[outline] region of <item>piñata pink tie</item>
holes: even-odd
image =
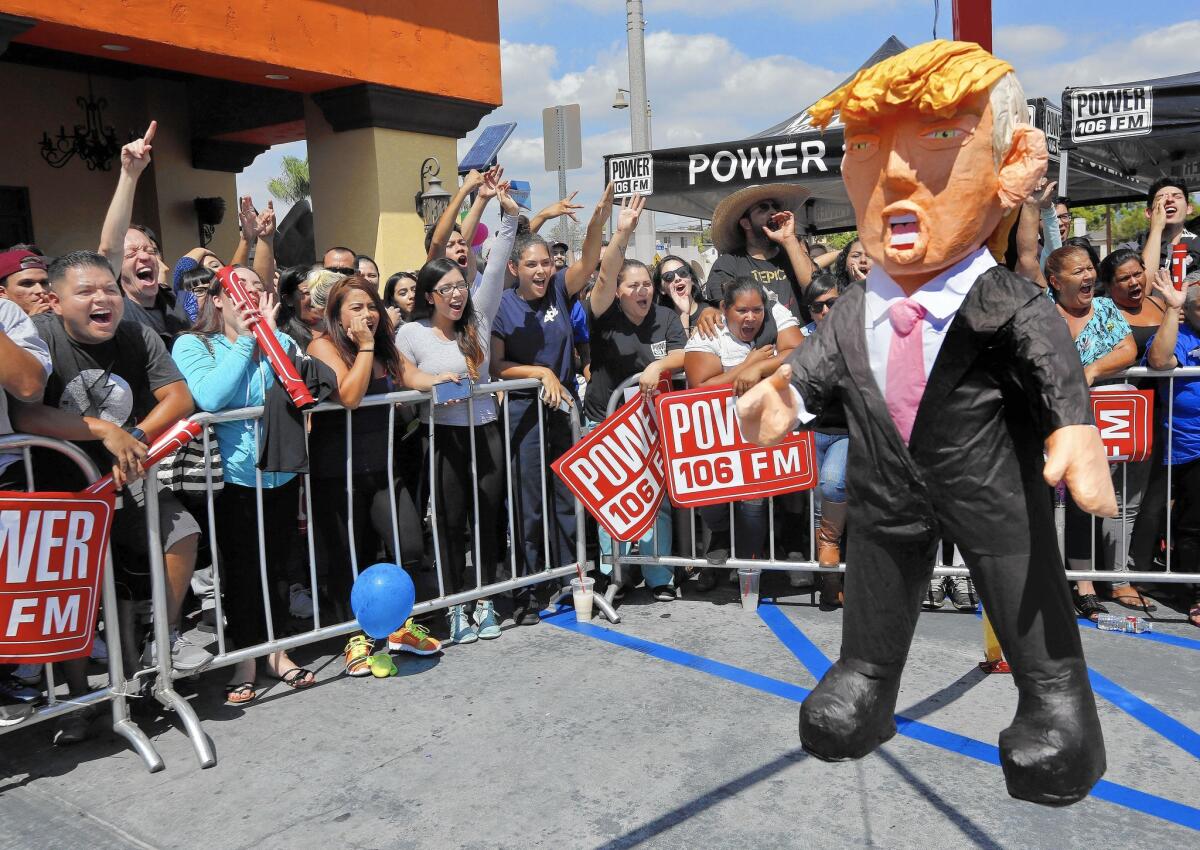
[[[927,310],[910,297],[893,305],[889,311],[889,318],[894,331],[888,355],[885,397],[889,412],[905,443],[909,442],[920,402],[926,385],[921,321]]]

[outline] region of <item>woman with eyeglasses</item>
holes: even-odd
[[[648,401],[656,393],[660,378],[683,367],[686,337],[677,313],[656,303],[650,270],[642,262],[625,258],[625,252],[646,201],[642,195],[622,201],[614,237],[603,251],[598,279],[588,298],[587,308],[592,359],[591,377],[584,400],[584,414],[589,428],[606,419],[609,400],[618,386],[632,376],[638,376],[638,389]],[[638,542],[641,554],[671,555],[673,528],[669,499],[663,499],[654,527]],[[641,568],[644,579],[656,601],[675,600],[673,568],[648,563]],[[601,553],[609,555],[613,541],[601,527],[599,537]],[[612,569],[606,558],[602,560],[601,571],[607,576]],[[622,553],[627,552],[632,543],[621,543]]]
[[[818,526],[816,530],[818,564],[823,567],[835,567],[841,562],[841,539],[845,530],[847,507],[845,476],[848,447],[848,431],[843,423],[822,421],[813,429],[819,479]],[[818,324],[826,319],[839,298],[838,278],[832,274],[822,274],[813,279],[806,293],[806,304],[813,321],[801,330],[804,337],[812,336]],[[843,599],[841,573],[821,574],[821,604],[825,609],[841,606]]]
[[[764,288],[750,277],[743,276],[726,280],[721,303],[724,324],[715,338],[693,335],[685,347],[684,366],[690,388],[732,384],[735,393],[741,394],[775,371],[802,340],[798,321],[788,309],[770,300]],[[740,558],[764,557],[769,554],[765,549],[767,508],[765,498],[733,503],[736,556]],[[701,508],[700,513],[711,534],[705,557],[714,566],[723,565],[731,555],[730,506],[723,504]],[[710,590],[717,584],[717,570],[701,570],[697,582],[698,590]],[[774,339],[765,341],[758,337],[768,313],[772,313],[777,331]]]
[[[476,587],[475,575],[467,576],[464,542],[473,527],[477,544],[471,554],[482,585],[495,582],[498,549],[496,516],[503,510],[504,464],[501,433],[493,394],[443,405],[428,405],[433,419],[430,437],[434,450],[432,491],[435,499],[437,555],[445,591],[449,595]],[[491,331],[501,299],[507,265],[516,233],[519,208],[510,195],[507,182],[494,186],[504,214],[481,281],[473,294],[460,264],[444,257],[424,264],[417,277],[413,319],[398,329],[395,342],[402,357],[401,376],[405,386],[429,393],[435,385],[467,378],[473,383],[487,382],[490,374]],[[450,639],[459,644],[500,637],[502,631],[491,599],[478,601],[471,616],[464,605],[453,605],[447,612]],[[496,180],[491,171],[486,180]]]
[[[701,288],[696,280],[689,264],[679,256],[667,255],[656,265],[652,276],[660,304],[676,312],[686,335],[690,336],[700,314],[706,305],[700,296]]]

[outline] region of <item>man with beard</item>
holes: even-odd
[[[709,272],[705,287],[705,299],[714,307],[720,303],[725,284],[739,277],[749,277],[764,287],[772,301],[786,307],[803,326],[809,321],[802,308],[803,292],[813,275],[813,264],[796,232],[795,215],[810,194],[802,187],[790,184],[774,184],[762,186],[751,186],[733,193],[721,201],[714,211],[711,229],[713,242],[720,254]]]

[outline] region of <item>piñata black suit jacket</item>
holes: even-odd
[[[845,409],[850,438],[846,481],[854,533],[881,542],[920,542],[948,534],[977,553],[1000,557],[1030,553],[1032,524],[1053,535],[1049,491],[1042,478],[1044,438],[1062,426],[1094,423],[1087,384],[1067,327],[1042,289],[999,265],[979,276],[948,328],[919,407],[909,445],[905,446],[870,368],[866,344],[863,288],[855,285],[842,295],[828,317],[790,358],[794,384],[810,412],[818,414],[833,401]]]

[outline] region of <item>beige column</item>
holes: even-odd
[[[339,244],[375,258],[384,279],[396,271],[418,269],[424,261],[424,226],[413,201],[419,189],[420,167],[426,157],[436,156],[442,165],[442,179],[448,192],[456,189],[457,140],[443,136],[379,128],[366,128],[334,132],[317,106],[306,97],[305,115],[317,260],[329,248]]]

